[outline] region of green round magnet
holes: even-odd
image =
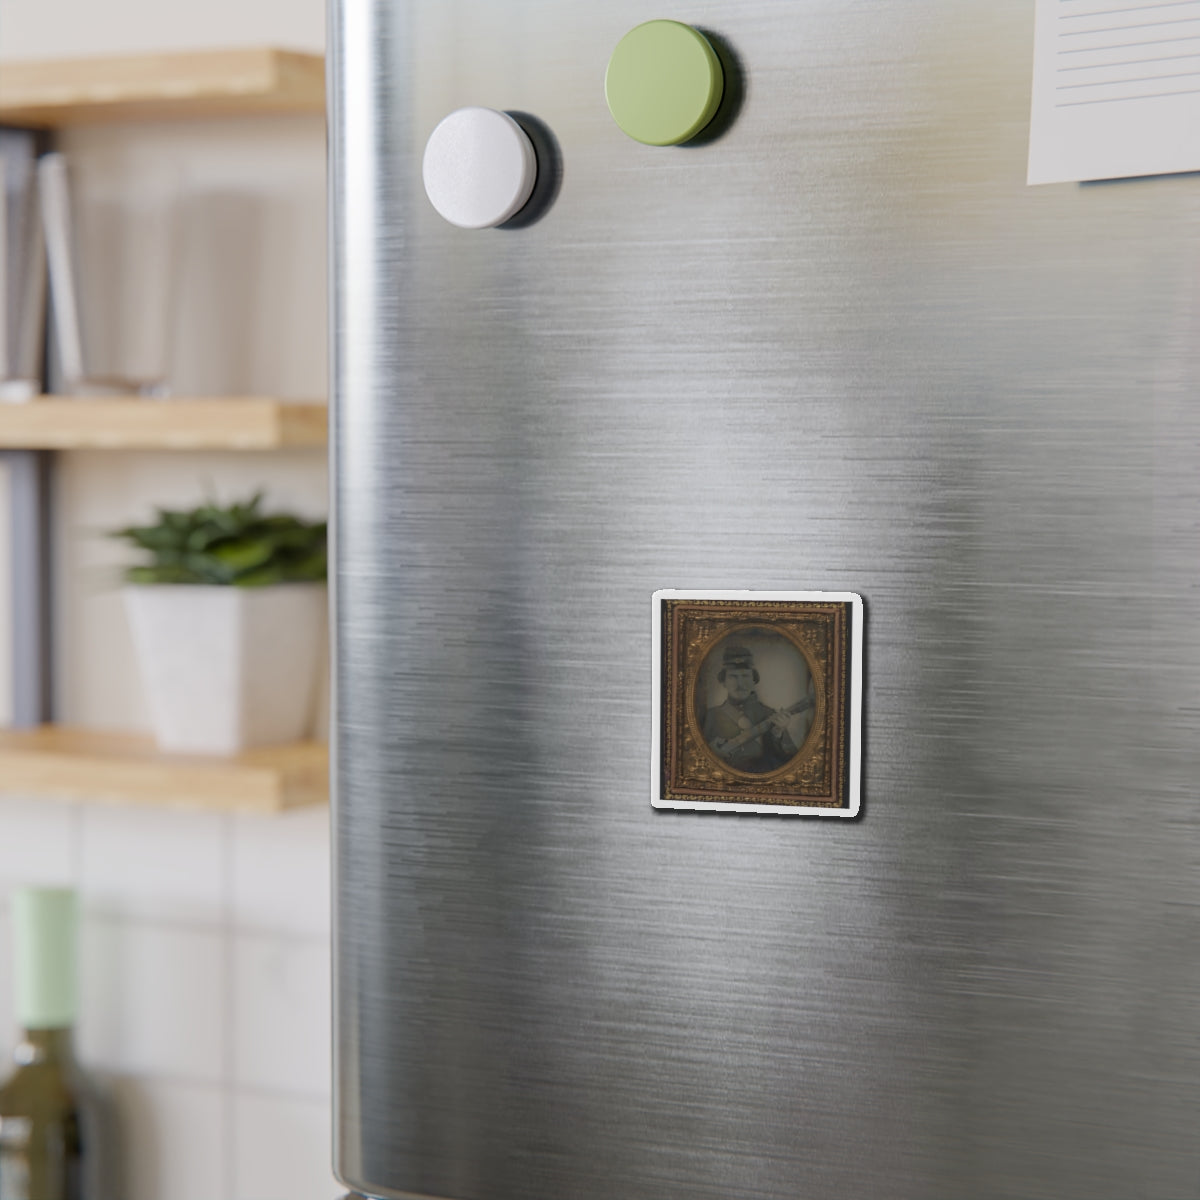
[[[719,58],[708,40],[695,28],[673,20],[653,20],[635,27],[620,40],[611,57],[606,74],[605,89],[608,106],[619,127],[630,137],[647,145],[664,146],[682,144],[697,135],[713,118],[724,92],[724,77]]]

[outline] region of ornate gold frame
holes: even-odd
[[[661,794],[666,801],[793,807],[847,807],[847,777],[850,613],[845,602],[667,599],[662,603]],[[742,625],[772,629],[786,637],[803,654],[814,680],[817,702],[814,720],[804,744],[790,761],[769,774],[752,774],[736,769],[716,756],[701,733],[695,707],[696,682],[706,657],[715,644]]]

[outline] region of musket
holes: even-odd
[[[812,698],[807,698],[784,710],[775,710],[770,717],[733,738],[726,741],[719,739],[715,740],[712,744],[713,749],[720,754],[736,749],[764,733],[771,725],[774,717],[781,714],[785,716],[794,716],[816,705]]]

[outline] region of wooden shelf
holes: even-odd
[[[245,397],[161,400],[132,398],[108,399],[41,397],[23,402],[0,403],[0,448],[65,450],[69,449],[268,450],[325,446],[327,440],[327,407],[320,403],[292,403],[264,397]]]
[[[324,110],[324,65],[322,56],[265,48],[158,54],[45,61],[5,61],[0,72],[0,123],[29,127],[47,127],[121,120],[154,120],[192,117],[245,116],[266,113],[318,113]]]
[[[80,801],[113,801],[138,804],[266,813],[328,802],[328,748],[321,743],[309,742],[250,750],[232,759],[168,755],[158,751],[150,737],[46,726],[39,729],[0,731],[0,790]]]

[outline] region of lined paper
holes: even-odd
[[[1033,88],[1028,174],[1028,184],[1106,179],[1200,170],[1200,0],[1036,0]]]

